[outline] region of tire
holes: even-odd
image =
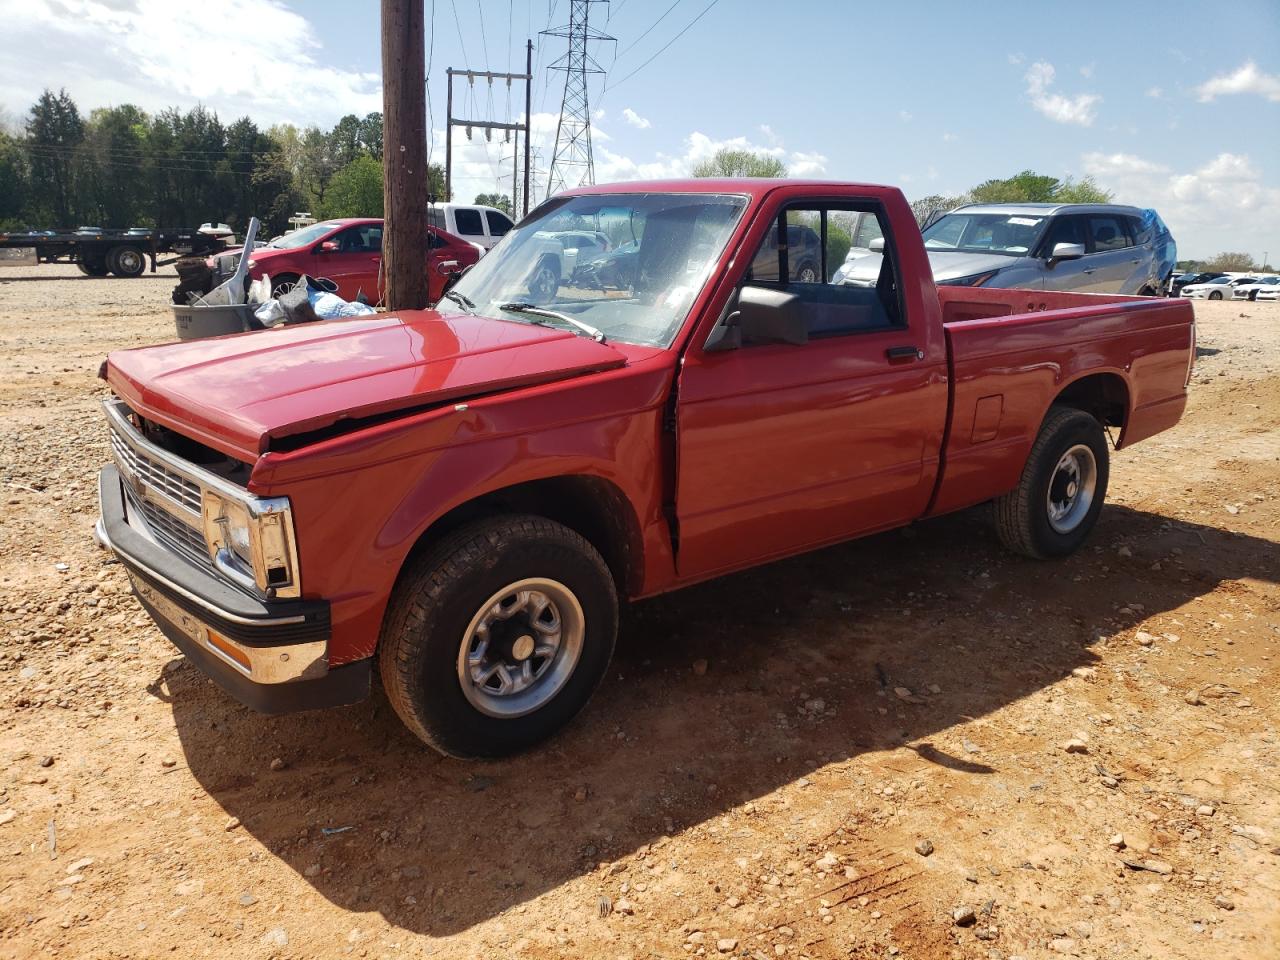
[[[130,278],[142,275],[146,266],[146,259],[142,250],[135,246],[122,245],[111,249],[107,254],[106,263],[111,273],[117,277]]]
[[[816,283],[820,282],[820,276],[818,268],[812,262],[806,261],[797,268],[795,276],[795,282],[808,283]]]
[[[1251,302],[1256,302],[1257,298],[1258,291],[1254,290],[1248,292],[1248,300]]]
[[[534,304],[541,304],[549,302],[555,297],[561,281],[559,269],[551,258],[545,258],[539,261],[529,278],[527,286],[530,299]]]
[[[277,298],[290,291],[301,279],[300,275],[289,273],[284,273],[271,278],[271,294],[272,298]]]
[[[95,259],[90,261],[80,260],[76,264],[81,273],[87,276],[94,277],[104,277],[108,275],[109,270],[105,260],[99,260]]]
[[[1085,411],[1053,405],[1045,419],[1023,469],[1018,487],[994,502],[995,529],[1006,548],[1037,559],[1064,557],[1077,549],[1092,531],[1104,502],[1109,478],[1109,457],[1105,433],[1099,421]]]
[[[458,529],[406,567],[390,601],[379,642],[378,663],[382,683],[393,708],[412,733],[443,754],[463,758],[504,756],[523,750],[554,734],[581,710],[603,677],[612,655],[617,632],[618,600],[612,576],[599,553],[580,534],[545,518],[528,515],[505,515],[478,521]],[[528,674],[512,676],[528,664]],[[539,600],[550,600],[550,612]]]
[[[1214,291],[1209,294],[1208,299],[1213,300],[1223,300],[1223,294],[1219,291]]]

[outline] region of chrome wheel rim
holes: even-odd
[[[543,707],[567,685],[581,656],[585,634],[585,619],[581,605],[572,591],[559,582],[545,578],[528,578],[508,585],[491,595],[473,616],[462,638],[457,663],[458,680],[469,703],[486,716],[507,719],[524,716]]]
[[[817,282],[817,272],[813,267],[807,266],[801,269],[797,278],[799,282],[809,283],[813,283]]]
[[[118,264],[123,272],[130,273],[140,269],[142,264],[141,255],[132,250],[124,250],[118,256]]]
[[[1092,506],[1096,490],[1097,474],[1096,458],[1091,448],[1083,444],[1076,444],[1067,450],[1060,459],[1051,477],[1046,497],[1048,521],[1053,530],[1063,534],[1070,533],[1080,525]]]
[[[537,268],[529,284],[529,290],[531,297],[540,302],[551,299],[554,295],[557,285],[555,273],[549,266],[544,265]]]
[[[271,295],[273,299],[278,299],[291,291],[298,281],[289,280],[278,281],[272,286]]]

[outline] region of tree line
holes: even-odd
[[[260,217],[269,236],[285,231],[289,216],[303,210],[319,218],[382,215],[383,115],[344,116],[331,130],[282,124],[263,129],[247,116],[226,124],[203,105],[184,111],[172,107],[152,115],[133,105],[100,108],[84,114],[65,91],[44,91],[21,121],[0,130],[0,229],[161,226],[195,226],[207,221],[224,222],[241,231],[250,216]],[[435,163],[428,170],[435,196],[443,199],[443,169]]]

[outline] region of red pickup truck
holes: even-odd
[[[1192,305],[1163,299],[937,285],[906,199],[893,187],[803,181],[693,180],[580,188],[543,203],[458,282],[438,308],[112,352],[102,371],[114,395],[104,403],[116,462],[101,471],[99,539],[123,561],[144,607],[185,655],[242,702],[272,713],[352,702],[369,694],[374,668],[402,721],[425,742],[453,756],[501,755],[527,747],[561,727],[584,706],[611,659],[621,604],[810,549],[990,501],[999,538],[1030,557],[1057,558],[1077,549],[1094,527],[1108,486],[1108,427],[1123,448],[1176,424],[1183,412],[1195,348]],[[598,230],[635,257],[622,290],[543,284],[549,233]],[[876,216],[886,241],[880,273],[863,286],[830,285],[829,231],[859,214]],[[787,238],[803,225],[822,239],[818,275],[793,279]]]

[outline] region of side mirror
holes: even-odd
[[[736,349],[747,343],[768,343],[777,342],[804,346],[808,341],[808,328],[801,303],[797,295],[748,284],[740,290],[736,306],[714,328],[704,347],[709,353]]]
[[[873,252],[883,252],[885,245],[885,241],[883,237],[878,237],[871,240],[868,245],[869,250]]]
[[[1053,247],[1049,260],[1051,264],[1061,261],[1079,259],[1085,255],[1085,248],[1083,244],[1076,243],[1060,242]]]
[[[338,243],[334,241],[324,241],[319,245],[318,252],[321,253],[336,253],[339,249]]]

